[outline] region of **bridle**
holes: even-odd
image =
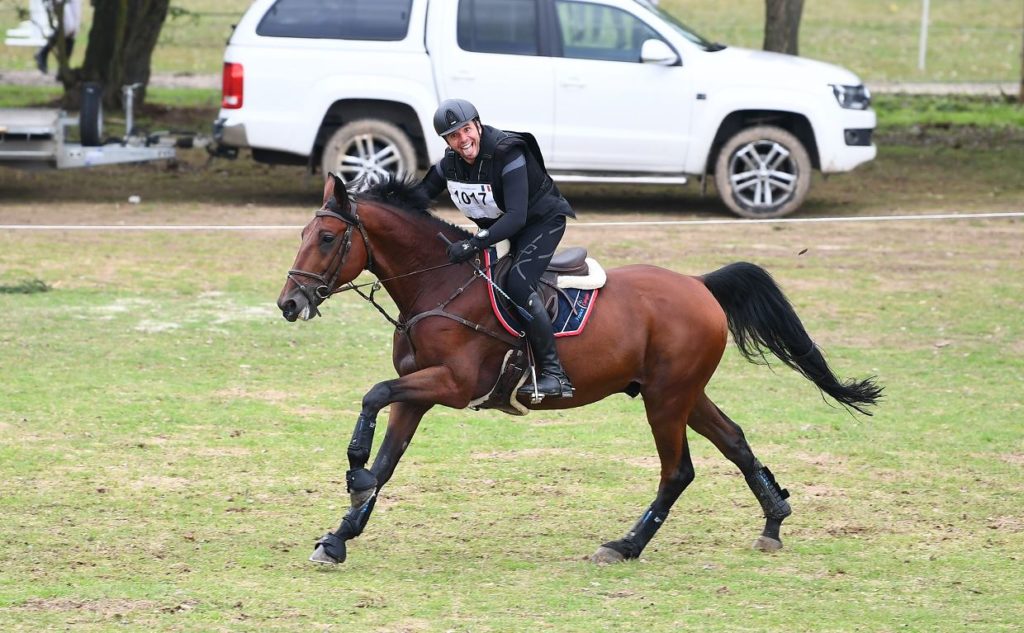
[[[323,275],[299,269],[289,269],[288,278],[294,282],[297,288],[306,298],[316,315],[320,316],[318,305],[335,294],[349,290],[353,290],[377,309],[399,331],[407,334],[413,325],[424,318],[439,316],[453,320],[470,328],[514,346],[518,345],[518,340],[500,331],[492,331],[486,327],[449,312],[445,309],[447,305],[466,290],[479,276],[476,272],[447,298],[432,309],[415,315],[404,321],[391,317],[381,305],[375,301],[374,296],[384,282],[425,273],[454,265],[447,263],[357,285],[353,280],[332,291],[351,251],[353,229],[358,229],[362,237],[367,255],[367,265],[363,268],[373,274],[373,251],[368,234],[358,214],[356,202],[352,202],[349,217],[325,207],[317,211],[315,217],[332,217],[346,224],[346,229],[338,246],[331,255],[331,260]],[[298,277],[313,279],[317,284],[303,284]],[[362,292],[360,287],[371,286],[369,294]]]
[[[349,217],[324,207],[318,210],[314,217],[332,217],[346,224],[345,232],[332,253],[330,262],[323,274],[297,269],[289,269],[288,278],[294,282],[299,290],[318,314],[317,306],[332,295],[342,291],[347,288],[332,290],[337,282],[351,252],[353,229],[358,229],[362,237],[367,255],[367,265],[363,268],[372,272],[373,264],[373,250],[367,233],[358,215],[357,206],[353,201]],[[300,277],[315,280],[318,284],[302,283]]]

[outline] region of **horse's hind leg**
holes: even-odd
[[[660,484],[654,501],[624,538],[603,544],[591,558],[594,563],[612,563],[638,558],[646,546],[666,519],[670,509],[688,485],[693,481],[695,474],[686,438],[686,424],[688,404],[664,403],[644,393],[648,419],[651,426],[662,467]]]
[[[742,471],[748,485],[761,505],[766,521],[762,535],[754,542],[753,547],[763,551],[776,551],[782,548],[780,529],[782,522],[792,511],[787,500],[789,493],[777,484],[773,474],[754,455],[740,427],[727,416],[705,396],[697,403],[689,417],[689,426],[708,439],[731,461]]]

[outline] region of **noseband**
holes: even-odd
[[[372,272],[373,262],[372,248],[366,231],[358,215],[357,205],[353,202],[351,206],[351,218],[326,208],[319,209],[314,217],[332,217],[346,224],[346,229],[337,247],[332,253],[330,262],[323,274],[291,268],[288,272],[288,278],[294,282],[299,290],[306,298],[314,309],[326,299],[340,290],[333,290],[351,251],[353,228],[357,228],[362,236],[367,256],[367,263],[364,268]],[[303,277],[315,280],[318,284],[303,284],[298,277]]]

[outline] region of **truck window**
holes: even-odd
[[[274,37],[311,38],[394,41],[404,39],[408,31],[410,15],[411,0],[277,0],[262,18],[256,30],[257,35]]]
[[[464,50],[474,52],[523,55],[537,55],[539,51],[538,41],[537,0],[462,0],[459,4],[457,38],[459,46]]]
[[[565,0],[556,0],[556,6],[564,57],[640,63],[640,53],[643,42],[649,39],[662,39],[653,29],[630,13],[608,6]]]

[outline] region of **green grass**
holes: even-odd
[[[1018,0],[986,0],[972,3],[936,2],[931,7],[928,55],[925,71],[917,68],[921,2],[880,2],[872,0],[806,2],[800,32],[800,54],[845,66],[860,74],[866,81],[991,81],[1016,82],[1020,78],[1023,13]],[[220,73],[224,45],[234,25],[250,3],[246,0],[175,0],[172,5],[187,10],[188,14],[167,20],[152,62],[154,72],[196,74]],[[661,4],[706,37],[732,45],[760,49],[763,41],[764,3],[760,0],[662,0]],[[33,69],[32,50],[14,47],[0,48],[0,69]],[[17,24],[16,7],[26,4],[21,0],[0,0],[0,30]],[[75,52],[74,65],[80,64],[85,47],[80,45]],[[89,25],[91,12],[87,2],[83,25]]]
[[[879,128],[883,130],[902,126],[919,125],[971,126],[999,128],[1024,128],[1024,106],[1015,102],[1010,102],[1004,97],[957,95],[934,96],[930,95],[884,94],[873,96],[873,106],[878,116]]]
[[[799,37],[801,55],[841,65],[855,71],[866,81],[934,81],[953,82],[992,81],[1019,82],[1024,11],[1016,0],[986,0],[979,2],[935,2],[931,4],[927,59],[925,71],[918,70],[918,47],[922,2],[879,2],[875,0],[805,2]],[[661,4],[706,37],[732,45],[759,49],[763,46],[764,2],[752,0],[693,1],[687,0],[662,0]]]
[[[0,233],[0,286],[38,277],[52,292],[0,296],[0,531],[0,628],[6,631],[72,630],[233,631],[523,631],[1014,631],[1023,615],[1017,573],[1024,534],[1019,512],[1024,454],[1019,393],[1024,283],[1019,254],[1021,223],[1006,220],[935,224],[775,227],[667,227],[620,237],[616,231],[569,229],[568,242],[585,244],[609,265],[636,260],[632,244],[642,241],[646,258],[681,271],[702,272],[736,258],[752,258],[774,272],[841,376],[878,374],[888,396],[873,418],[853,417],[824,403],[810,384],[791,372],[753,367],[730,351],[709,393],[743,427],[756,452],[793,493],[794,516],[784,525],[785,550],[770,557],[746,549],[760,528],[757,505],[733,467],[706,441],[690,434],[698,476],[640,562],[600,569],[582,560],[603,541],[622,536],[653,496],[658,467],[640,403],[618,395],[584,410],[535,414],[524,418],[438,409],[428,415],[344,568],[323,572],[304,563],[313,540],[334,524],[344,510],[344,452],[363,393],[376,381],[390,377],[390,329],[374,310],[351,295],[331,299],[316,322],[287,324],[272,305],[298,241],[295,233]],[[216,221],[254,210],[244,204],[154,202],[137,212]],[[288,217],[301,224],[308,212],[292,207]]]
[[[220,73],[224,46],[231,33],[232,25],[236,24],[250,4],[251,0],[173,0],[171,6],[184,11],[170,14],[161,31],[160,41],[154,52],[152,63],[152,72],[190,75]],[[2,47],[0,51],[0,69],[30,70],[35,68],[32,58],[33,49],[26,47]],[[0,32],[19,24],[16,8],[27,6],[27,0],[0,0]],[[92,13],[91,3],[83,2],[82,39],[77,42],[71,62],[73,66],[81,65],[85,53]]]
[[[158,87],[147,87],[147,101],[152,104],[157,104],[168,107],[216,110],[220,104],[220,89],[189,88],[181,87],[170,88]],[[31,107],[58,104],[64,90],[58,86],[40,86],[7,84],[0,86],[0,107]]]

